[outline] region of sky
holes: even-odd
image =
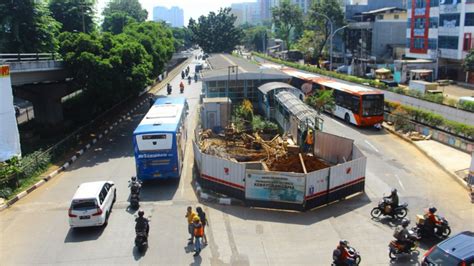
[[[250,2],[257,2],[250,0],[139,0],[143,8],[145,8],[148,12],[148,20],[151,20],[153,15],[153,6],[164,6],[168,8],[172,6],[178,6],[184,10],[184,24],[187,25],[189,20],[191,17],[195,19],[202,15],[206,15],[212,11],[217,12],[220,7],[230,7],[231,3]],[[98,0],[98,4],[97,8],[98,14],[101,14],[103,9],[106,5],[109,0]]]

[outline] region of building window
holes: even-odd
[[[415,24],[414,28],[417,29],[424,29],[425,27],[425,18],[415,18]]]
[[[383,20],[384,19],[384,15],[378,15],[377,18],[379,20]]]
[[[441,14],[439,18],[439,23],[440,27],[444,27],[449,28],[459,27],[460,18],[460,14],[459,13],[457,14]]]
[[[411,26],[411,19],[407,19],[407,28],[409,28],[410,30]]]
[[[410,47],[411,43],[411,39],[407,38],[406,41],[406,47]]]
[[[394,15],[394,19],[399,19],[399,15]]]
[[[435,39],[429,39],[428,42],[428,49],[432,50],[436,50],[437,48],[437,41],[439,40]]]
[[[465,26],[474,26],[474,13],[466,13],[465,18]],[[472,0],[473,2],[474,4],[474,0]]]
[[[431,0],[430,3],[430,7],[435,7],[439,6],[439,0]]]
[[[414,38],[413,44],[413,48],[416,49],[424,49],[425,39],[423,38]]]
[[[458,48],[458,36],[439,36],[438,40],[438,44],[439,48],[444,49],[452,49],[457,50]]]
[[[433,28],[438,28],[438,18],[436,17],[430,17],[429,22],[430,22],[430,26],[428,27]]]
[[[471,47],[471,37],[472,37],[471,33],[465,33],[464,36],[463,47],[463,51],[470,51]]]
[[[415,2],[415,8],[422,8],[426,7],[426,0],[414,0]]]

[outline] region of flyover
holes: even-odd
[[[63,115],[61,102],[61,98],[68,95],[78,89],[73,87],[69,81],[69,74],[64,66],[64,62],[53,53],[37,53],[33,54],[0,54],[0,63],[9,65],[11,81],[13,89],[13,95],[20,98],[30,101],[33,105],[36,121],[41,124],[53,126],[59,124],[63,119]]]

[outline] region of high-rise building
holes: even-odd
[[[281,1],[284,1],[282,0],[258,0],[258,5],[260,9],[260,16],[261,20],[271,20],[272,16],[272,10],[274,7],[278,7]],[[313,1],[316,1],[314,0],[290,0],[291,3],[297,5],[301,9],[304,14],[306,14],[309,10]]]
[[[235,15],[237,19],[235,23],[237,25],[241,25],[246,23],[253,24],[260,22],[259,15],[259,7],[257,2],[245,2],[243,3],[237,3],[231,4],[231,13]]]
[[[474,33],[474,0],[415,0],[409,1],[408,8],[408,18],[406,36],[407,36],[406,47],[406,57],[420,59],[429,59],[436,63],[437,67],[433,70],[435,78],[445,78],[463,81],[466,75],[461,66],[461,62],[466,56],[470,49],[474,48],[474,43],[472,40]]]
[[[153,10],[153,20],[156,21],[163,21],[169,24],[173,27],[183,27],[184,25],[184,18],[183,9],[182,9],[178,7],[174,6],[169,9],[165,7],[160,6],[156,6]]]

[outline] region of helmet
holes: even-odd
[[[391,192],[392,194],[396,194],[397,193],[397,189],[395,188],[393,188]]]
[[[200,220],[201,219],[197,216],[196,215],[193,219],[193,222],[199,222]]]
[[[339,245],[346,246],[348,245],[348,241],[343,239],[344,240],[340,240]]]
[[[136,181],[138,179],[134,176],[132,176],[131,179],[131,181]]]
[[[432,208],[431,206],[428,210],[429,212],[434,214],[437,210],[434,206]]]
[[[408,219],[403,219],[401,223],[401,224],[403,227],[407,227],[410,223],[410,220]]]
[[[138,216],[141,217],[145,216],[144,215],[144,211],[143,210],[139,210],[138,212]]]

